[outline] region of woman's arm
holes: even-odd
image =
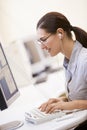
[[[74,100],[72,101],[66,102],[63,106],[63,103],[61,107],[64,109],[87,109],[87,100]]]
[[[67,96],[66,98],[66,94],[61,94],[63,95],[59,95],[61,96],[57,98],[51,98],[46,102],[42,104],[41,105],[39,108],[41,111],[46,111],[46,108],[52,104],[62,101],[66,101],[64,102],[68,101]]]
[[[46,107],[46,113],[51,113],[55,111],[56,110],[67,110],[80,109],[87,109],[87,100],[74,100],[72,101],[67,102],[63,101],[60,101],[56,103],[50,104]]]

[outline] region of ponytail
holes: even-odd
[[[81,43],[83,47],[87,48],[87,32],[86,32],[82,29],[78,27],[72,26],[71,27],[71,32],[72,30],[75,34],[77,42],[78,41]]]

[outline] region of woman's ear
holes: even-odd
[[[62,38],[62,34],[60,33],[58,33],[58,36],[61,41]]]
[[[61,40],[63,38],[64,30],[62,28],[58,28],[57,31],[58,36]]]

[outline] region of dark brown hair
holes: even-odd
[[[46,14],[38,21],[36,29],[41,28],[46,30],[46,32],[50,33],[55,34],[58,28],[62,28],[65,32],[66,30],[66,32],[69,38],[70,37],[71,39],[72,35],[71,32],[72,30],[75,34],[77,42],[78,40],[82,45],[83,46],[86,48],[87,48],[87,32],[86,32],[82,29],[81,28],[72,26],[68,20],[63,14],[56,12],[50,12]]]

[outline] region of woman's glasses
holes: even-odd
[[[46,43],[48,39],[52,34],[49,35],[45,38],[41,38],[38,40],[38,44],[41,44],[39,45]]]

